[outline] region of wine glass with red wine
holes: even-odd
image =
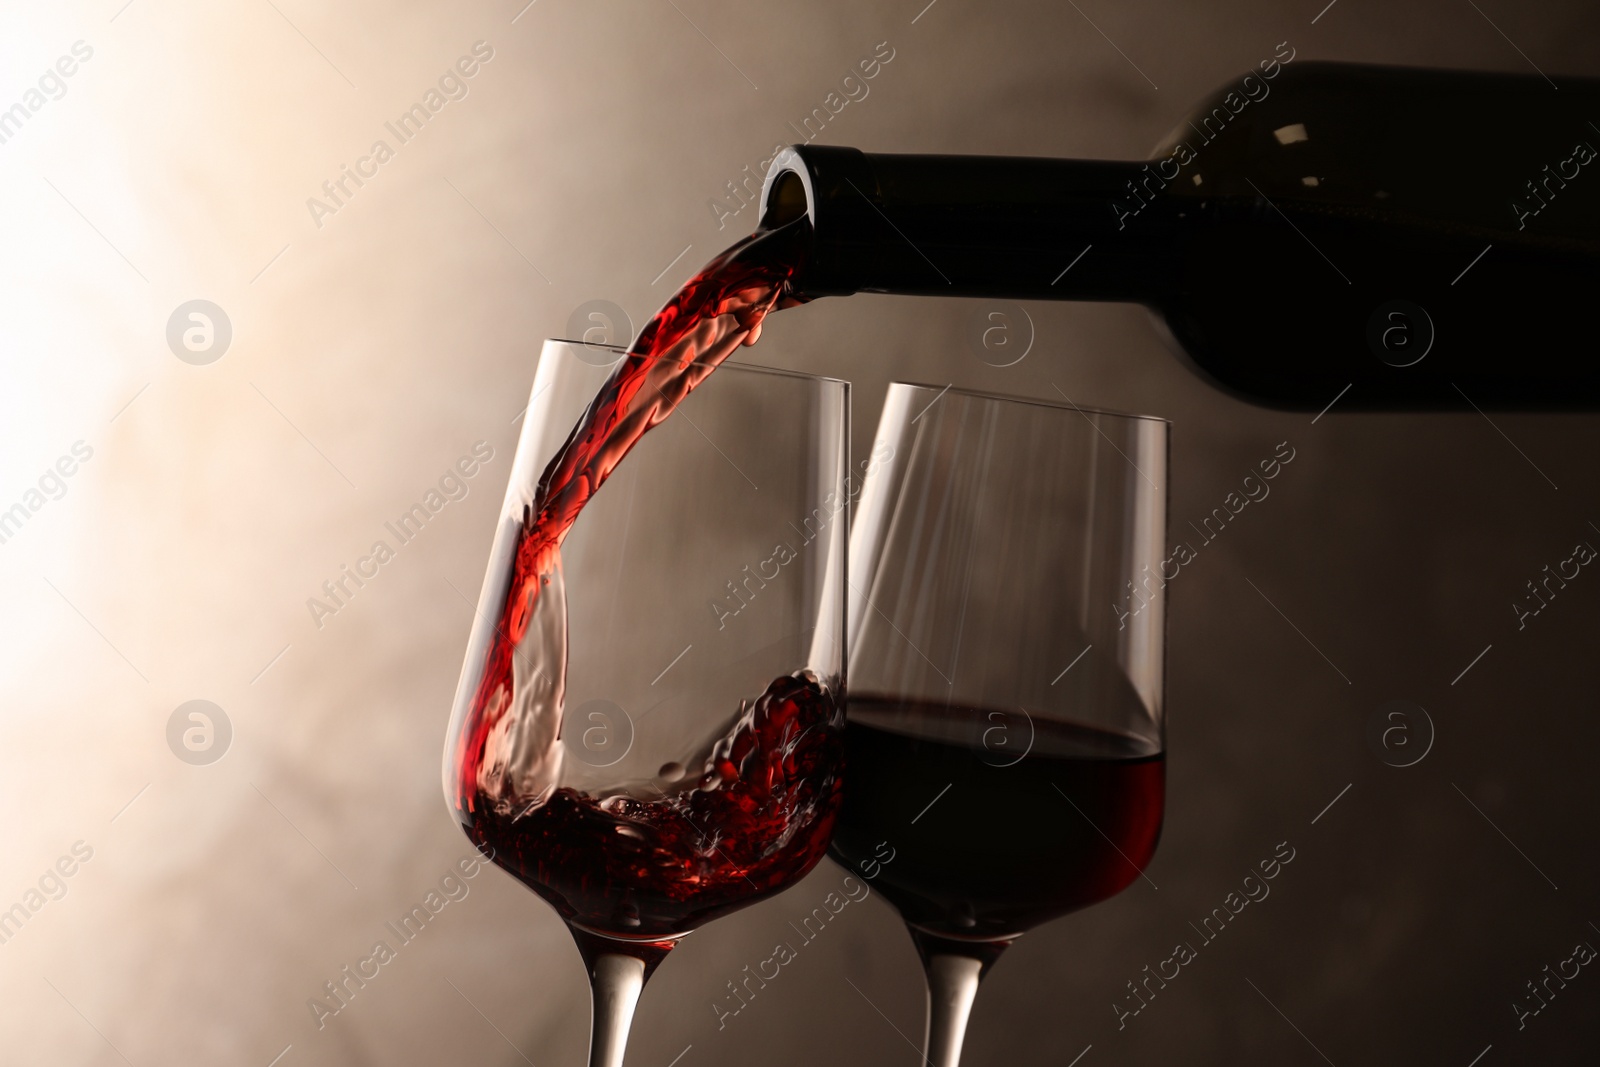
[[[898,382],[888,390],[850,544],[850,684],[846,736],[849,785],[831,852],[838,861],[866,875],[903,917],[925,967],[930,1000],[924,1052],[931,1067],[956,1067],[978,982],[1016,937],[1044,922],[1107,899],[1138,878],[1154,852],[1162,822],[1164,791],[1163,685],[1165,588],[1178,563],[1164,559],[1169,424],[1160,420]]]
[[[479,848],[555,908],[575,936],[594,994],[592,1067],[620,1066],[634,1007],[645,982],[680,937],[713,919],[779,892],[809,872],[826,852],[841,800],[849,392],[839,381],[725,362],[707,388],[649,407],[638,403],[648,389],[671,390],[687,366],[667,367],[658,378],[641,357],[594,345],[549,340],[541,356],[451,718],[444,760],[444,789],[450,809]],[[577,497],[561,498],[557,481],[585,479]]]

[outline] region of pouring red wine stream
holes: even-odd
[[[810,225],[801,221],[747,237],[711,262],[666,303],[635,340],[543,473],[518,535],[513,574],[456,756],[457,812],[473,840],[553,906],[577,931],[669,947],[671,938],[789,884],[814,866],[826,851],[839,805],[840,710],[834,693],[808,672],[777,678],[761,696],[744,704],[733,726],[666,790],[654,780],[598,796],[555,785],[560,767],[559,727],[564,693],[565,613],[560,547],[581,511],[628,452],[739,346],[754,343],[769,312],[801,301],[789,291]],[[538,701],[543,714],[516,714],[518,699]],[[543,657],[530,671],[529,656]]]

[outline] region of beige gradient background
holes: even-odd
[[[1,550],[0,909],[15,903],[79,839],[94,855],[0,951],[0,1064],[574,1064],[583,1060],[588,1012],[579,959],[550,909],[492,869],[319,1032],[305,1004],[468,850],[439,796],[439,751],[472,612],[453,587],[475,596],[538,348],[586,299],[616,300],[640,323],[682,278],[754,223],[752,210],[719,231],[706,200],[779,141],[881,40],[895,56],[821,139],[868,149],[1138,158],[1196,98],[1289,42],[1300,56],[1600,75],[1600,17],[1585,5],[1347,0],[1301,3],[872,3],[734,4],[724,0],[314,4],[306,0],[78,0],[0,13],[0,107],[9,107],[79,39],[94,55],[0,150],[0,508],[10,507],[79,439],[94,456]],[[1173,533],[1205,514],[1285,439],[1298,457],[1170,589],[1170,812],[1151,882],[1023,938],[985,983],[972,1024],[968,1063],[1115,1064],[1433,1064],[1584,1063],[1600,1042],[1600,978],[1586,970],[1519,1032],[1510,1002],[1582,939],[1600,945],[1595,786],[1598,577],[1585,572],[1520,633],[1509,605],[1529,579],[1599,533],[1594,417],[1293,415],[1254,410],[1211,391],[1176,363],[1136,308],[1029,304],[1037,342],[1016,367],[985,366],[963,340],[978,304],[859,296],[781,314],[751,359],[855,381],[856,441],[868,440],[886,382],[902,377],[1138,410],[1173,419]],[[881,900],[853,906],[720,1033],[710,1003],[840,879],[828,863],[797,889],[690,937],[645,991],[629,1063],[916,1063],[923,997],[910,944]],[[319,630],[304,603],[480,439],[496,452],[470,490]],[[495,51],[469,88],[318,229],[304,204],[479,39]],[[1283,840],[1297,855],[1275,885],[1121,1032],[1111,1004]],[[1363,739],[1373,709],[1397,697],[1425,705],[1438,731],[1428,759],[1404,771],[1382,765]],[[197,296],[221,304],[233,323],[232,347],[209,367],[180,363],[163,340],[171,310]],[[190,767],[166,747],[168,715],[195,697],[224,707],[235,735],[221,762]],[[1476,146],[1463,144],[1438,177],[1472,166]]]

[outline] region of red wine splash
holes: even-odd
[[[573,923],[602,934],[642,939],[674,936],[760,896],[778,891],[814,866],[826,848],[840,800],[837,773],[842,747],[835,696],[808,671],[775,680],[761,697],[746,703],[732,731],[703,754],[699,776],[663,777],[596,795],[558,787],[563,755],[559,739],[565,689],[566,615],[559,549],[582,509],[644,433],[664,419],[736,348],[756,342],[767,313],[800,302],[790,291],[809,223],[802,219],[775,230],[758,232],[727,250],[682,287],[642,330],[546,468],[522,520],[510,584],[454,759],[458,813],[471,837]]]
[[[526,813],[474,812],[467,833],[481,848],[492,847],[494,859],[551,904],[563,918],[587,930],[613,937],[648,940],[674,937],[786,887],[809,871],[826,852],[840,798],[838,775],[842,742],[831,722],[838,713],[833,697],[814,680],[803,675],[777,679],[760,698],[747,704],[734,731],[717,742],[693,788],[667,793],[646,784],[642,790],[619,790],[597,798],[562,786]]]

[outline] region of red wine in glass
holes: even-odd
[[[852,870],[873,859],[881,842],[891,844],[894,860],[882,865],[874,885],[914,929],[945,938],[1003,942],[1054,918],[1113,897],[1138,876],[1154,854],[1162,823],[1165,785],[1164,755],[1150,742],[1105,729],[997,710],[852,696],[846,735],[849,786],[832,850]]]
[[[826,850],[840,798],[841,745],[833,696],[812,678],[782,677],[746,710],[735,732],[717,742],[691,788],[653,796],[651,787],[618,790],[598,799],[563,786],[528,811],[504,813],[483,805],[472,813],[466,832],[482,850],[550,903],[567,922],[588,932],[618,939],[669,940],[792,884],[815,866]]]

